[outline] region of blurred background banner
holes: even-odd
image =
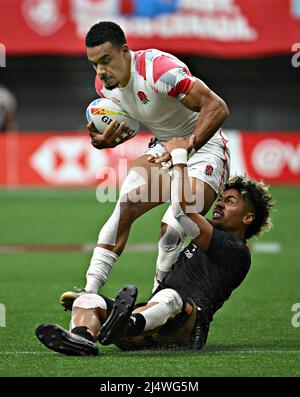
[[[169,52],[192,55],[200,54],[221,57],[242,57],[284,54],[290,53],[292,44],[300,40],[300,0],[129,0],[0,0],[0,40],[5,46],[8,55],[48,54],[75,55],[84,55],[84,37],[88,29],[99,20],[113,20],[122,26],[128,38],[128,43],[133,50],[154,47]]]
[[[125,31],[131,49],[158,48],[180,57],[189,67],[192,73],[204,81],[227,102],[231,113],[223,127],[229,136],[232,153],[232,173],[246,172],[250,176],[273,184],[300,185],[300,124],[299,117],[300,61],[300,0],[10,0],[0,0],[0,41],[7,55],[5,65],[1,69],[2,98],[6,95],[6,106],[15,117],[15,121],[3,127],[0,136],[0,187],[24,186],[93,187],[106,179],[111,170],[115,170],[115,177],[110,180],[111,185],[118,187],[126,173],[126,167],[145,151],[152,135],[147,131],[142,131],[134,138],[134,145],[128,142],[112,150],[97,150],[92,147],[86,132],[85,108],[97,95],[94,88],[95,72],[86,59],[84,38],[91,25],[102,20],[112,20],[120,24]],[[4,85],[11,90],[10,95]]]
[[[72,186],[86,187],[99,185],[109,177],[109,185],[118,187],[126,175],[128,167],[133,160],[143,153],[152,135],[146,132],[140,132],[134,139],[134,145],[129,141],[113,149],[99,150],[93,148],[86,133],[71,132],[45,133],[8,133],[0,135],[0,185],[13,187],[32,186],[59,186],[63,187]],[[278,132],[224,131],[230,137],[230,147],[232,154],[232,164],[231,173],[241,173],[245,172],[251,177],[272,184],[300,185],[300,132],[276,131]]]

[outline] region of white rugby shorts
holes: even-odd
[[[211,139],[188,160],[187,167],[188,176],[196,178],[206,183],[218,194],[222,188],[224,183],[227,181],[230,175],[230,153],[228,145],[228,139],[222,130],[220,128]],[[149,148],[144,154],[156,156],[165,152],[165,148],[158,141],[154,146]],[[172,171],[169,170],[170,176]]]

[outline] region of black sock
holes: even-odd
[[[135,313],[130,316],[128,327],[126,331],[126,336],[137,336],[141,334],[144,329],[146,322],[146,321],[143,315],[139,313]]]
[[[71,331],[71,332],[84,338],[89,340],[90,341],[94,342],[94,338],[93,337],[87,330],[88,328],[84,326],[77,326],[79,327],[74,327]]]

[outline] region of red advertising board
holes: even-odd
[[[269,132],[267,133],[253,132],[242,135],[242,150],[246,169],[248,174],[255,179],[262,179],[273,184],[293,184],[300,185],[300,135],[295,133],[287,132]]]
[[[132,161],[144,153],[152,136],[150,133],[140,133],[132,139],[113,149],[97,150],[91,146],[89,138],[85,132],[80,133],[74,132],[58,133],[45,132],[41,133],[6,133],[0,134],[0,183],[1,187],[36,186],[66,187],[73,186],[95,186],[109,178],[109,183],[118,187],[125,176]],[[237,131],[228,133],[231,150],[232,163],[231,174],[245,172],[251,177],[272,184],[300,185],[300,131],[296,132],[246,132]]]
[[[127,168],[134,159],[143,154],[152,135],[148,133],[144,133],[134,138],[134,145],[129,141],[113,149],[97,150],[91,146],[89,138],[85,132],[80,133],[74,132],[58,133],[44,132],[42,133],[14,133],[0,134],[0,185],[5,186],[93,186],[110,176],[110,180],[117,186],[127,173]]]
[[[112,20],[122,25],[132,49],[158,48],[165,51],[180,54],[199,54],[226,57],[244,57],[264,55],[289,54],[293,44],[300,41],[300,0],[171,0],[154,0],[150,1],[138,0],[0,0],[0,40],[8,55],[27,54],[52,54],[81,55],[85,53],[84,38],[89,28],[95,23],[101,20]]]

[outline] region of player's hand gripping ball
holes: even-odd
[[[126,124],[121,133],[118,139],[120,141],[125,138],[129,137],[133,137],[137,132],[139,128],[139,123],[135,120],[130,117],[123,109],[112,101],[106,98],[99,98],[92,101],[89,105],[86,110],[86,117],[88,122],[93,121],[94,125],[101,135],[109,124],[114,120],[118,121],[117,122],[116,129],[120,124],[121,122],[125,122]]]

